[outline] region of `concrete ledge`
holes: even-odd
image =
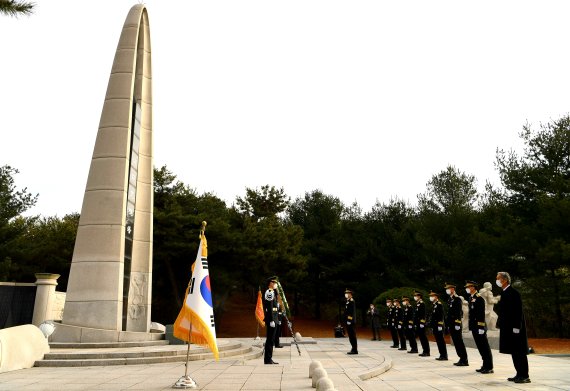
[[[378,366],[369,369],[359,374],[358,377],[362,380],[366,380],[371,378],[382,374],[386,372],[392,368],[392,358],[388,356],[384,356],[384,361]]]
[[[0,373],[27,368],[33,367],[35,362],[42,359],[50,350],[47,340],[39,328],[33,325],[23,325],[0,330]]]

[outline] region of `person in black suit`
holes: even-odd
[[[469,328],[472,332],[473,338],[483,361],[482,367],[476,371],[483,374],[493,373],[493,359],[486,333],[487,331],[485,319],[485,300],[481,297],[477,291],[478,284],[473,281],[467,281],[465,287],[467,292],[470,296],[468,300],[469,314]]]
[[[444,337],[444,315],[443,304],[439,300],[439,294],[433,291],[432,290],[429,294],[433,307],[433,309],[430,321],[430,326],[436,341],[439,353],[439,357],[436,358],[436,360],[441,361],[448,361],[447,349]]]
[[[263,299],[264,319],[266,327],[266,338],[264,352],[264,364],[278,364],[272,360],[273,349],[276,326],[278,321],[277,294],[277,277],[271,277],[267,280],[268,284],[268,288],[265,293]]]
[[[455,366],[469,366],[467,353],[462,336],[462,317],[463,319],[462,301],[456,293],[456,287],[454,284],[446,283],[445,286],[446,292],[449,296],[448,304],[447,321],[454,347],[459,358],[458,362],[454,363]]]
[[[380,326],[381,322],[380,319],[380,315],[377,308],[373,305],[375,304],[370,304],[369,310],[367,311],[367,315],[368,315],[370,319],[372,332],[373,336],[372,340],[381,340],[380,331]]]
[[[508,272],[498,272],[495,283],[503,289],[501,297],[498,321],[497,325],[500,329],[499,349],[500,353],[511,354],[514,366],[517,372],[516,376],[507,379],[516,383],[530,383],[528,361],[527,357],[528,351],[528,344],[524,314],[522,308],[522,301],[519,292],[511,286],[511,278]]]
[[[416,333],[420,341],[422,348],[422,353],[419,354],[419,356],[426,357],[430,357],[430,349],[429,342],[426,335],[426,329],[427,325],[425,304],[423,301],[423,294],[418,291],[414,291],[414,299],[416,303],[415,319]]]
[[[345,293],[346,302],[345,306],[344,319],[347,327],[347,331],[349,339],[351,346],[351,350],[346,354],[358,354],[357,346],[356,329],[356,311],[355,304],[354,300],[352,296],[353,292],[346,288]]]

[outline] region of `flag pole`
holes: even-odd
[[[187,354],[185,366],[185,375],[176,382],[172,387],[173,388],[180,389],[197,388],[198,386],[196,382],[188,375],[189,359],[190,350],[191,344],[191,336],[192,324],[190,322],[188,332],[188,341]],[[199,236],[200,244],[202,244],[202,240],[205,234],[205,230],[207,223],[206,221],[203,221]],[[189,290],[190,286],[192,283],[192,279],[191,277],[187,290]]]

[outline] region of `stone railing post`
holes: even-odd
[[[33,313],[32,324],[38,326],[45,321],[47,317],[51,316],[52,310],[52,305],[55,298],[55,289],[57,285],[57,280],[60,276],[59,274],[43,273],[36,273],[35,275],[37,280],[35,283],[37,287]]]

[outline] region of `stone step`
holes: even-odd
[[[176,362],[185,362],[187,359],[186,350],[181,349],[170,351],[171,355],[153,355],[152,352],[138,352],[136,357],[118,357],[114,355],[104,358],[80,358],[76,357],[72,358],[55,358],[36,361],[35,367],[69,367],[127,365],[133,365],[163,363]],[[247,346],[237,343],[237,347],[233,345],[223,347],[219,352],[220,359],[249,360],[257,358],[263,355],[263,350],[257,347]],[[206,360],[213,360],[213,354],[207,349],[203,348],[201,349],[191,350],[188,359],[189,361]]]
[[[153,341],[122,342],[91,343],[76,343],[54,342],[49,343],[50,348],[55,349],[89,349],[112,348],[128,348],[137,347],[160,346],[167,345],[170,343],[165,340],[157,340]]]
[[[167,345],[149,349],[145,349],[141,347],[126,349],[93,349],[89,351],[64,351],[60,349],[45,354],[44,360],[64,360],[68,359],[73,360],[104,359],[130,358],[176,356],[181,355],[186,356],[188,350],[187,345]],[[218,346],[219,352],[241,348],[242,344],[238,342],[232,342]],[[201,354],[209,352],[207,348],[195,345],[191,345],[190,355]]]

